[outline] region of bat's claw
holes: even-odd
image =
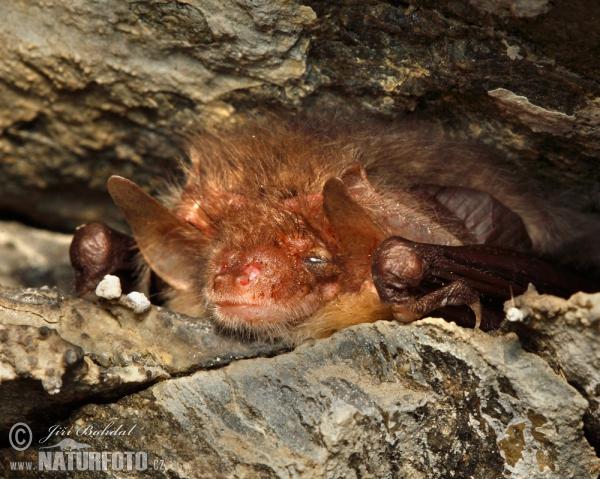
[[[462,277],[451,272],[456,265],[452,264],[442,274],[436,269],[439,265],[445,258],[438,246],[412,242],[400,237],[390,237],[380,245],[374,255],[372,265],[373,281],[382,302],[390,305],[395,319],[406,324],[425,316],[434,310],[450,306],[467,306],[474,312],[476,321],[475,329],[480,329],[483,313],[478,290]],[[431,292],[423,295],[420,289],[423,283],[437,284],[431,280],[441,276],[448,283]]]
[[[476,321],[474,329],[479,330],[481,325],[482,317],[482,307],[479,298],[477,298],[476,301],[468,305],[475,315]]]
[[[476,319],[475,329],[480,329],[483,314],[482,307],[479,297],[479,293],[463,281],[459,280],[444,286],[437,290],[423,296],[411,296],[405,293],[387,302],[391,307],[395,320],[405,323],[410,323],[425,316],[434,310],[448,306],[461,306],[466,305],[473,311]]]
[[[391,307],[393,315],[395,320],[404,323],[409,323],[414,321],[422,317],[422,315],[415,311],[405,304],[393,304]]]

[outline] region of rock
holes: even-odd
[[[596,478],[600,462],[583,437],[582,419],[587,403],[576,390],[565,383],[542,359],[523,350],[515,336],[492,337],[482,332],[462,329],[439,319],[425,319],[409,326],[383,322],[349,328],[327,339],[304,344],[293,352],[272,358],[238,361],[222,368],[162,382],[111,405],[87,405],[61,425],[82,432],[89,424],[100,430],[107,425],[131,433],[119,436],[71,437],[90,446],[89,451],[144,451],[147,455],[147,463],[155,477],[411,477],[418,478],[465,477],[483,478],[494,477],[531,478],[554,477]],[[17,459],[38,461],[35,447],[22,454],[6,448],[0,455],[0,468]],[[66,477],[104,477],[105,472],[72,473]],[[147,472],[133,471],[127,477],[143,477]],[[58,435],[52,443],[65,438]]]
[[[513,115],[534,132],[544,132],[555,136],[568,135],[572,137],[578,137],[581,142],[591,149],[597,149],[600,141],[600,133],[598,117],[600,117],[600,99],[595,99],[587,103],[574,115],[567,115],[561,112],[545,109],[530,103],[526,97],[519,96],[503,88],[499,88],[487,93],[492,97],[498,100],[498,106],[509,114]]]
[[[142,299],[123,295],[96,305],[67,296],[55,289],[13,289],[0,286],[0,437],[6,437],[16,422],[27,422],[38,439],[48,434],[48,428],[75,414],[64,426],[107,425],[116,418],[136,433],[126,438],[93,438],[97,450],[142,450],[186,478],[200,450],[206,470],[224,473],[266,471],[280,478],[295,473],[310,477],[407,475],[413,477],[440,477],[452,473],[457,477],[496,477],[499,470],[512,477],[541,477],[573,473],[575,477],[593,477],[595,464],[581,428],[596,447],[600,444],[598,350],[599,295],[576,294],[569,300],[539,295],[533,291],[515,299],[507,315],[515,320],[503,328],[517,331],[528,350],[537,352],[579,391],[579,395],[533,355],[523,352],[514,337],[492,337],[432,320],[408,328],[389,323],[352,328],[327,340],[304,344],[293,353],[265,360],[239,361],[285,351],[283,345],[246,342],[220,334],[208,319],[189,318],[160,308],[140,307]],[[4,236],[4,271],[50,271],[53,263],[67,267],[68,237],[9,223],[0,223]],[[2,452],[2,468],[15,457],[9,449]],[[88,403],[119,400],[117,404],[78,407]],[[83,444],[90,438],[74,437]]]
[[[219,99],[239,89],[258,88],[264,85],[284,85],[301,77],[305,73],[308,39],[301,34],[316,18],[310,7],[283,0],[250,2],[223,1],[175,2],[140,1],[126,4],[113,0],[99,4],[84,2],[75,4],[39,3],[32,7],[26,0],[0,5],[0,16],[4,21],[0,33],[0,107],[4,113],[0,120],[1,190],[0,208],[9,209],[33,219],[40,224],[74,228],[95,218],[117,220],[116,210],[101,191],[109,175],[118,173],[127,177],[149,157],[164,159],[179,157],[183,131],[205,113],[213,120],[230,116],[233,109]],[[155,163],[154,175],[160,175],[163,167]]]
[[[56,286],[66,293],[73,291],[74,279],[74,274],[70,264],[68,251],[72,236],[25,226],[16,222],[0,221],[0,284],[15,287],[21,286],[28,287]]]
[[[504,329],[516,332],[528,349],[540,355],[590,402],[586,411],[585,420],[586,433],[591,443],[600,451],[600,293],[594,294],[578,293],[567,299],[538,294],[531,286],[524,295],[515,298],[513,302],[507,302],[505,308],[513,317],[513,321],[504,323]]]
[[[551,7],[549,0],[470,0],[471,4],[486,12],[502,16],[510,16],[528,18],[535,17],[547,13]]]
[[[2,346],[1,357],[0,384],[19,378],[29,378],[41,381],[42,386],[47,393],[51,395],[59,393],[62,386],[62,378],[69,368],[79,364],[83,358],[83,351],[78,347],[64,340],[57,334],[56,330],[43,326],[39,328],[21,325],[0,325],[0,342]]]
[[[162,379],[200,369],[224,365],[236,359],[274,354],[285,347],[276,343],[245,342],[241,339],[221,335],[209,319],[192,318],[155,307],[136,313],[136,305],[125,296],[110,302],[106,301],[103,308],[79,299],[65,297],[57,289],[13,289],[0,286],[0,390],[0,436],[5,437],[16,416],[38,428],[67,414],[82,403],[118,398]],[[52,411],[40,417],[40,411]]]
[[[553,2],[546,0],[350,1],[328,0],[134,1],[28,2],[0,2],[0,215],[65,231],[92,220],[123,224],[104,187],[113,173],[131,178],[148,190],[157,190],[183,150],[185,132],[243,122],[265,109],[336,111],[342,116],[413,117],[456,128],[448,133],[459,141],[473,139],[498,149],[507,166],[542,177],[548,196],[559,196],[571,210],[600,213],[599,135],[600,58],[594,53],[600,39],[600,4],[592,0]],[[599,464],[582,433],[600,450],[597,296],[577,295],[567,301],[528,294],[515,300],[511,325],[527,350],[538,352],[559,375],[554,374],[540,357],[523,351],[513,335],[492,337],[431,320],[404,327],[391,323],[355,327],[280,356],[249,360],[286,351],[281,345],[250,342],[221,335],[207,319],[190,318],[146,305],[141,297],[120,297],[93,305],[70,297],[73,279],[66,254],[70,237],[39,232],[7,222],[0,223],[0,283],[14,287],[59,286],[60,290],[0,288],[0,437],[5,438],[17,418],[30,424],[37,439],[52,424],[86,428],[122,419],[131,435],[74,437],[100,451],[147,451],[157,476],[204,476],[291,477],[597,477]],[[8,447],[0,452],[0,477],[11,477],[10,461],[31,457],[37,468],[37,444],[29,453],[18,453]],[[105,477],[105,472],[76,472],[64,477]]]
[[[108,299],[116,299],[120,297],[122,293],[119,277],[112,275],[106,275],[100,282],[96,288],[95,292],[98,297]]]
[[[0,121],[0,212],[65,232],[93,220],[123,224],[105,189],[107,178],[113,173],[129,178],[155,193],[166,171],[173,171],[183,153],[186,133],[242,122],[266,109],[331,111],[361,119],[373,115],[389,119],[408,116],[454,126],[457,139],[474,139],[500,151],[512,167],[546,178],[551,196],[559,189],[574,195],[564,203],[580,211],[600,211],[597,159],[600,58],[594,53],[600,39],[597,23],[600,4],[592,0],[561,3],[539,0],[450,0],[443,2],[412,0],[408,2],[313,0],[166,2],[152,0],[127,3],[111,0],[100,5],[88,0],[79,3],[41,2],[32,7],[26,0],[17,0],[0,4],[0,107],[4,113]]]

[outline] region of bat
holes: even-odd
[[[272,118],[227,131],[200,134],[190,139],[189,162],[184,165],[186,184],[172,187],[160,202],[129,180],[114,175],[108,182],[108,190],[132,230],[133,238],[113,230],[102,223],[92,223],[76,231],[70,250],[78,295],[94,301],[94,288],[105,274],[118,274],[128,286],[145,282],[151,292],[169,308],[193,316],[210,314],[221,327],[253,337],[283,338],[294,345],[307,338],[322,338],[353,324],[388,319],[410,322],[433,312],[465,326],[496,329],[502,319],[502,302],[513,294],[520,294],[530,281],[544,292],[565,295],[594,286],[539,259],[571,253],[566,259],[576,264],[600,257],[594,238],[600,230],[597,216],[574,212],[536,192],[532,180],[519,178],[486,149],[454,140],[426,124],[344,124],[325,120],[313,121]]]

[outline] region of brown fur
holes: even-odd
[[[510,167],[492,156],[489,150],[448,139],[439,128],[421,124],[379,125],[341,125],[320,119],[313,124],[271,118],[263,123],[253,124],[219,134],[197,135],[191,139],[187,191],[191,196],[173,202],[184,208],[194,198],[212,198],[211,205],[222,215],[219,201],[237,194],[259,202],[275,204],[295,190],[300,195],[319,192],[326,180],[354,162],[363,163],[367,168],[371,181],[379,190],[377,196],[363,199],[361,203],[367,209],[378,209],[390,188],[402,189],[424,183],[474,188],[491,194],[522,217],[537,251],[544,253],[555,253],[563,246],[598,230],[597,218],[579,213],[568,207],[552,202],[553,193],[544,194],[541,185],[531,178],[525,178],[510,171]],[[388,196],[390,204],[396,200],[395,193]],[[202,189],[214,195],[198,193],[200,184]],[[416,210],[428,207],[421,204],[414,204]]]
[[[519,179],[485,150],[455,143],[428,125],[342,126],[322,120],[307,123],[272,119],[248,125],[233,131],[199,135],[191,139],[189,164],[185,166],[187,182],[183,188],[173,187],[163,200],[175,215],[194,225],[208,238],[208,246],[189,253],[189,262],[198,266],[193,278],[194,287],[168,292],[168,307],[193,315],[218,312],[214,301],[236,302],[234,277],[218,294],[212,290],[221,267],[242,271],[246,264],[258,264],[261,271],[273,271],[276,282],[266,278],[253,297],[260,296],[260,303],[270,310],[273,317],[286,316],[278,321],[222,321],[227,328],[258,336],[284,337],[295,343],[309,337],[322,337],[351,324],[391,318],[389,308],[382,306],[373,290],[369,271],[356,273],[348,268],[348,258],[326,217],[321,202],[324,183],[357,162],[366,168],[373,188],[355,196],[356,200],[387,235],[398,234],[417,241],[445,244],[469,243],[469,233],[417,197],[402,191],[412,186],[425,183],[468,187],[488,192],[522,217],[537,253],[555,253],[573,239],[575,230],[581,232],[579,242],[594,229],[600,230],[597,223],[588,229],[583,215],[573,213],[538,196],[530,181]],[[304,271],[302,251],[326,249],[332,256],[327,274],[314,277]],[[385,219],[392,216],[408,218],[399,232],[386,230]],[[359,287],[344,282],[344,276],[358,274],[364,283]],[[302,303],[302,296],[307,290],[312,303]]]
[[[376,292],[368,289],[355,293],[342,293],[334,300],[328,303],[316,314],[290,331],[287,335],[293,344],[297,344],[309,338],[318,339],[328,337],[336,331],[356,324],[369,323],[381,320],[392,320],[393,316],[391,308],[381,302]]]

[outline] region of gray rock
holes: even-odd
[[[0,1],[0,213],[67,231],[92,219],[117,224],[120,217],[104,189],[108,175],[121,174],[153,190],[181,152],[183,132],[243,120],[268,105],[294,109],[337,109],[343,115],[415,116],[457,126],[456,139],[473,138],[499,149],[510,166],[544,178],[549,195],[560,195],[573,210],[600,212],[599,159],[598,112],[600,58],[593,53],[600,38],[598,2],[550,2],[546,0],[469,0],[389,2],[289,1],[120,1],[37,2]],[[74,430],[122,422],[131,435],[74,437],[98,451],[147,451],[156,477],[596,477],[599,465],[583,434],[600,445],[597,298],[579,295],[566,302],[529,294],[515,300],[521,322],[511,323],[527,350],[537,351],[559,375],[552,373],[541,358],[523,351],[514,337],[491,337],[430,320],[404,327],[392,323],[360,326],[278,357],[235,361],[280,353],[282,345],[251,343],[221,335],[208,320],[188,318],[155,308],[137,315],[123,298],[93,306],[50,289],[0,289],[0,436],[4,440],[17,418],[31,424],[37,441],[57,421]],[[68,294],[73,280],[65,257],[68,238],[35,233],[5,222],[0,225],[0,283],[10,286],[58,286]],[[9,448],[0,451],[0,477],[11,477],[10,462],[31,458],[37,468],[37,448],[21,454]],[[106,477],[105,472],[71,472],[64,477]],[[114,404],[79,406],[121,399]]]
[[[514,300],[509,317],[519,319],[504,328],[517,330],[528,349],[536,351],[589,400],[589,404],[535,356],[523,352],[513,336],[495,338],[433,320],[407,327],[384,323],[350,329],[327,340],[304,344],[293,353],[265,360],[239,361],[244,358],[273,355],[284,350],[283,345],[246,342],[220,334],[208,319],[189,318],[155,307],[135,313],[136,304],[124,296],[95,305],[67,296],[55,289],[13,289],[0,286],[0,436],[6,438],[13,424],[26,421],[38,440],[49,434],[47,429],[74,412],[73,418],[62,425],[83,431],[92,424],[135,431],[124,438],[82,436],[73,438],[100,451],[141,450],[165,466],[162,476],[175,472],[182,477],[248,476],[363,477],[469,477],[567,477],[594,477],[595,458],[582,433],[599,445],[598,319],[599,295],[576,294],[568,301],[531,292]],[[0,263],[9,278],[47,278],[54,263],[67,269],[68,236],[40,231],[13,223],[1,223]],[[24,458],[8,449],[0,454],[0,468]],[[84,403],[113,401],[124,398],[116,404],[78,408]],[[23,270],[34,272],[28,276],[13,273]],[[29,454],[37,464],[36,451]]]
[[[525,97],[517,95],[501,87],[487,93],[498,101],[498,106],[507,113],[514,116],[534,132],[541,132],[548,133],[554,136],[569,135],[575,135],[581,137],[581,142],[592,148],[597,147],[600,136],[599,122],[600,112],[600,99],[591,100],[574,115],[568,115],[558,111],[545,109],[533,104]]]
[[[43,388],[50,396],[59,393],[63,385],[63,377],[67,372],[72,373],[83,366],[83,352],[81,348],[63,340],[56,331],[45,326],[38,328],[22,325],[0,325],[0,386],[3,390],[2,422],[6,424],[17,420],[23,413],[23,400],[15,401],[12,397],[10,402],[6,396],[12,396],[4,386],[8,383],[20,379],[32,379],[40,381]]]
[[[165,171],[172,171],[183,150],[185,132],[243,121],[266,108],[333,110],[361,119],[370,113],[390,119],[413,115],[456,127],[456,138],[476,139],[500,150],[511,166],[547,179],[549,195],[570,194],[564,203],[577,210],[600,211],[597,162],[589,160],[599,158],[598,115],[600,60],[594,49],[600,40],[596,19],[600,14],[600,4],[589,0],[563,3],[544,0],[485,0],[393,3],[376,0],[341,2],[337,0],[205,1],[167,2],[156,0],[125,2],[116,1],[44,2],[33,5],[25,0],[16,0],[0,4],[0,111],[0,212],[64,231],[96,219],[115,225],[121,220],[104,187],[110,174],[123,175],[150,190],[158,189]]]
[[[16,222],[0,221],[0,284],[13,287],[30,287],[56,286],[66,293],[74,291],[74,274],[70,264],[68,251],[72,236],[29,227]]]
[[[284,348],[281,344],[273,343],[249,342],[220,334],[209,319],[191,318],[154,307],[142,315],[134,312],[135,305],[122,301],[103,302],[103,308],[79,299],[64,297],[57,289],[13,289],[0,286],[0,401],[0,434],[5,435],[15,421],[15,413],[23,420],[38,423],[40,410],[52,410],[41,419],[44,424],[66,414],[79,404],[95,400],[114,399],[163,379],[199,369],[225,365],[236,359],[275,354]]]
[[[591,441],[600,449],[600,293],[595,294],[577,293],[567,300],[561,298],[538,294],[531,286],[526,293],[505,304],[507,315],[512,321],[504,322],[504,329],[517,332],[528,349],[538,354],[543,358],[590,402],[585,417],[586,433]]]
[[[529,478],[555,477],[596,478],[600,462],[583,437],[582,417],[587,404],[577,391],[556,375],[542,359],[523,350],[515,336],[493,337],[432,318],[408,326],[383,322],[349,328],[328,339],[302,345],[293,352],[273,358],[238,361],[222,369],[198,372],[192,376],[166,381],[111,405],[87,405],[63,424],[73,430],[93,424],[96,429],[119,427],[131,434],[72,437],[91,446],[90,451],[145,451],[148,455],[148,464],[155,477],[373,477],[406,477],[417,478],[464,477],[483,478],[496,477]],[[65,477],[105,477],[103,472],[72,472]],[[5,465],[18,454],[8,448],[1,453],[0,463]],[[37,449],[31,449],[19,458],[37,461]],[[148,473],[132,471],[126,477],[142,477]]]
[[[284,85],[301,77],[305,71],[308,39],[300,35],[315,19],[314,11],[286,0],[249,2],[225,1],[177,2],[141,1],[124,3],[119,1],[66,3],[56,2],[32,4],[25,0],[0,4],[0,79],[0,154],[5,158],[0,167],[1,207],[28,216],[41,224],[73,228],[94,218],[117,220],[116,211],[98,191],[110,174],[117,173],[127,176],[148,157],[167,159],[179,156],[182,131],[200,118],[204,110],[213,120],[231,115],[232,107],[218,100],[236,90],[257,87],[267,84]],[[154,173],[158,176],[163,166],[155,165]]]
[[[530,18],[547,13],[551,6],[549,0],[470,0],[471,4],[486,12],[501,16],[511,16],[523,18]]]

